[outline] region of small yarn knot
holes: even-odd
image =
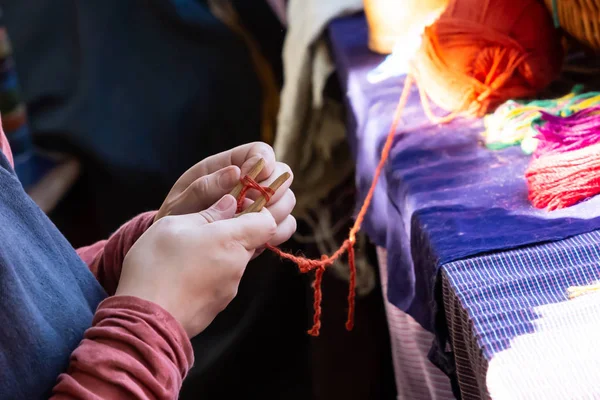
[[[259,184],[250,176],[247,175],[239,179],[243,186],[237,200],[237,208],[236,212],[238,213],[243,210],[243,204],[249,190],[252,189],[258,190],[268,203],[273,195],[274,195],[274,191],[268,187],[264,187]]]

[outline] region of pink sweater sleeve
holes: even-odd
[[[51,400],[81,399],[100,400],[116,399],[165,400],[177,399],[182,382],[193,362],[193,350],[185,332],[178,322],[168,313],[157,305],[134,297],[116,296],[107,299],[100,304],[94,318],[92,327],[87,330],[80,345],[72,354],[67,372],[60,375]]]
[[[56,400],[71,399],[92,399],[96,400],[119,399],[177,399],[182,382],[193,362],[193,353],[189,339],[180,324],[166,311],[156,304],[133,297],[113,296],[102,302],[97,309],[91,328],[87,330],[79,347],[72,353],[68,371],[60,376],[52,398]],[[127,253],[140,236],[150,227],[156,212],[149,212],[140,215],[125,224],[108,239],[76,250],[110,296],[114,295],[120,277],[123,261]]]
[[[126,254],[141,235],[152,225],[156,212],[146,212],[129,221],[118,230],[107,240],[100,241],[90,246],[78,249],[77,252],[93,273],[109,295],[113,295],[116,291],[121,273],[122,264]]]

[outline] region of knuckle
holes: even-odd
[[[216,219],[211,210],[209,209],[208,209],[199,213],[206,221],[208,224],[212,223],[216,221]]]
[[[292,190],[288,189],[290,198],[290,200],[292,208],[294,208],[295,207],[297,203],[297,199],[294,192]]]
[[[235,284],[227,291],[227,294],[225,300],[227,303],[228,304],[237,296],[238,292],[238,286],[239,285]]]
[[[241,280],[244,274],[245,270],[245,266],[246,265],[235,268],[232,275],[236,283],[236,294],[237,292],[237,285]]]
[[[177,218],[173,216],[166,216],[155,222],[156,230],[160,233],[159,240],[164,243],[172,240],[176,240],[181,230]]]
[[[163,217],[154,223],[154,226],[158,229],[165,232],[169,231],[174,229],[175,222],[176,222],[174,217],[168,215]]]
[[[233,255],[238,253],[237,252],[241,249],[239,248],[243,247],[237,240],[229,239],[231,240],[226,240],[222,243],[222,247],[225,254]]]
[[[290,166],[287,164],[282,162],[278,162],[279,166],[279,167],[282,171],[282,173],[286,172],[290,174],[290,176],[289,180],[293,180],[294,175],[292,170]]]
[[[256,151],[264,155],[274,155],[274,151],[272,147],[268,144],[264,142],[255,142],[255,146]]]
[[[202,200],[205,196],[205,195],[209,190],[210,185],[208,176],[204,176],[195,181],[192,187],[192,192],[196,198],[198,200]]]
[[[277,229],[278,227],[276,222],[274,218],[270,217],[272,218],[268,218],[268,221],[265,226],[265,229],[268,234],[272,236],[276,234],[277,233]]]
[[[226,287],[215,290],[213,295],[216,300],[217,308],[219,312],[223,311],[231,302],[237,296],[238,290],[238,284],[231,284]]]
[[[287,172],[291,174],[292,172],[291,167],[287,164],[283,162],[278,162],[278,163],[283,171],[283,172]]]

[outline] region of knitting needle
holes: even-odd
[[[250,178],[254,179],[258,178],[257,177],[263,169],[265,165],[265,163],[264,159],[260,158],[247,174]],[[239,182],[233,189],[230,193],[231,195],[237,199],[241,193],[244,187],[244,183],[243,182]]]
[[[248,213],[261,211],[266,204],[267,200],[264,195],[261,195],[255,202],[250,205],[247,209],[236,215],[236,217]],[[269,187],[274,194],[290,177],[290,173],[285,172],[276,179]]]

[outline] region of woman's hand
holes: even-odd
[[[271,213],[265,209],[258,213],[252,213],[233,218],[236,208],[236,201],[232,196],[226,195],[206,211],[178,216],[168,216],[160,219],[145,232],[129,251],[125,259],[116,295],[135,296],[158,304],[174,316],[182,325],[191,338],[203,331],[237,294],[238,286],[247,264],[259,248],[276,236],[278,227]]]
[[[268,243],[276,246],[288,240],[296,228],[296,220],[290,215],[296,203],[296,199],[290,188],[293,178],[292,170],[286,164],[276,161],[273,149],[265,143],[257,142],[240,146],[228,151],[209,157],[195,165],[183,174],[175,184],[155,217],[155,222],[168,215],[180,215],[198,212],[205,209],[232,190],[240,180],[257,162],[261,157],[265,162],[264,168],[256,180],[263,186],[268,186],[280,175],[285,172],[289,172],[291,176],[276,192],[266,207],[273,217],[278,226],[277,232]],[[252,191],[247,195],[251,199],[255,199],[259,194]]]

